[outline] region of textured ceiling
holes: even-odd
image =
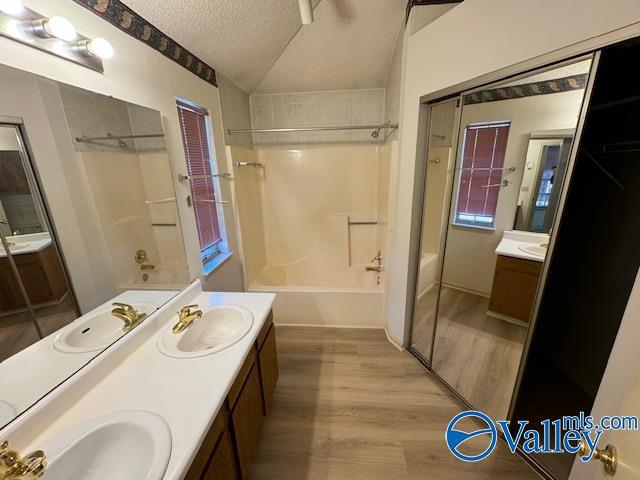
[[[123,0],[124,3],[144,18],[246,91],[251,91],[257,84],[301,26],[297,0]],[[316,5],[321,0],[313,0]]]
[[[274,92],[363,88],[384,86],[396,38],[402,25],[406,0],[315,0],[315,23],[301,28],[298,0],[124,0],[124,3],[158,28],[246,91]]]
[[[323,0],[314,11],[315,20],[313,24],[303,27],[292,40],[256,88],[256,92],[280,92],[353,89],[384,87],[398,34],[403,26],[406,0]]]

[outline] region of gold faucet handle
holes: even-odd
[[[46,456],[45,452],[41,450],[36,450],[26,455],[21,461],[23,469],[24,474],[32,477],[33,478],[37,478],[43,475],[45,471],[47,465]]]
[[[197,304],[191,304],[193,305],[188,305],[181,308],[179,312],[180,317],[184,316],[189,315],[192,313],[191,310],[199,307],[198,306]]]
[[[17,451],[11,450],[9,448],[9,441],[3,441],[0,445],[0,474],[6,473],[10,469],[14,467],[17,463],[19,459],[19,455]]]
[[[115,307],[117,307],[122,308],[125,312],[130,313],[135,312],[135,311],[134,307],[128,304],[116,302],[115,301],[112,305]]]

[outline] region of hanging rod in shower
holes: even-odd
[[[285,128],[252,129],[228,129],[227,133],[231,134],[240,133],[282,133],[301,132],[324,131],[353,130],[373,130],[378,132],[383,129],[395,129],[399,128],[399,123],[386,123],[384,124],[362,125],[325,126],[307,127]]]

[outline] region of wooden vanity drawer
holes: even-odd
[[[214,450],[216,444],[221,436],[226,433],[226,426],[228,414],[228,410],[225,404],[223,404],[214,421],[201,446],[184,480],[200,480],[211,458],[211,454]]]
[[[247,377],[256,360],[256,350],[254,345],[251,349],[241,369],[228,394],[228,400],[229,408],[233,409]]]

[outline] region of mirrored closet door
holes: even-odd
[[[507,418],[550,239],[550,233],[557,210],[572,143],[584,98],[591,62],[590,57],[463,93],[458,99],[460,112],[450,163],[450,172],[439,177],[433,173],[443,164],[427,163],[419,260],[412,334],[412,350],[426,359],[432,370],[470,405],[497,419]],[[438,139],[429,130],[427,162],[433,162]],[[428,277],[428,253],[435,255],[440,266],[432,277]],[[445,104],[438,103],[430,107],[430,119]],[[451,188],[440,188],[450,182]]]
[[[0,332],[0,363],[74,320],[79,315],[55,239],[52,234],[19,127],[11,124],[0,124]]]
[[[419,260],[418,265],[412,329],[412,348],[426,362],[430,362],[441,277],[443,244],[443,236],[445,232],[448,201],[450,194],[454,165],[453,149],[456,122],[459,111],[458,105],[459,101],[455,98],[431,106],[429,111],[428,134],[429,141],[427,149],[420,237]]]

